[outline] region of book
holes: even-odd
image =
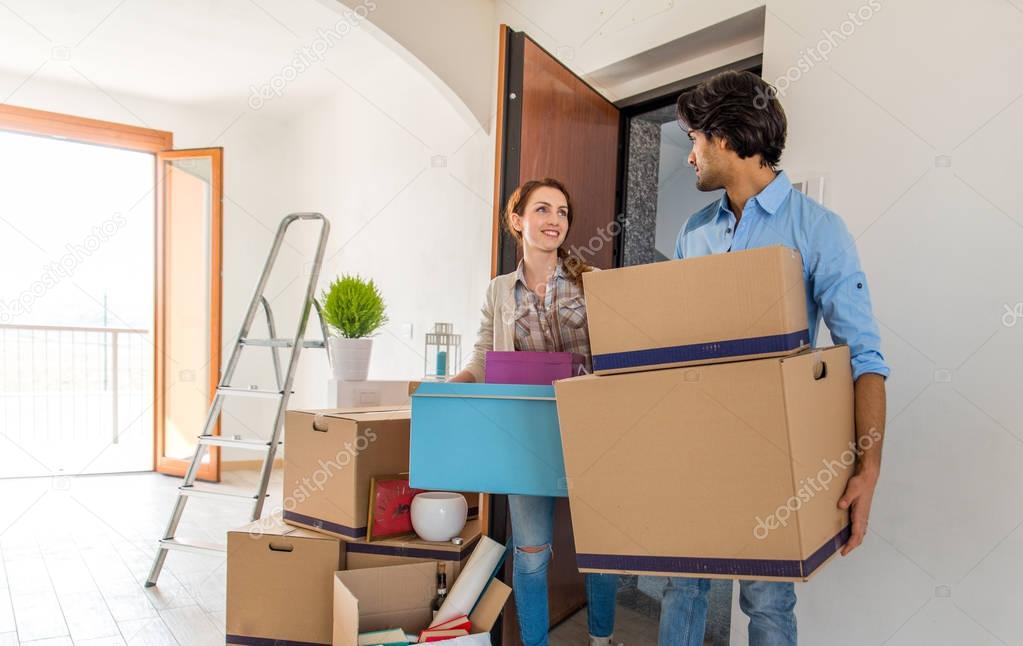
[[[420,633],[418,642],[423,643],[438,642],[469,635],[469,630],[464,628],[452,629],[441,629],[429,628]]]
[[[444,629],[460,629],[471,630],[471,623],[468,617],[463,615],[442,623],[430,626],[427,630]]]
[[[409,643],[405,633],[402,629],[397,628],[367,632],[359,634],[358,639],[359,646],[405,646]]]

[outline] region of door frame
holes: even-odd
[[[25,134],[55,138],[149,153],[155,153],[173,148],[173,136],[171,132],[94,119],[0,103],[0,129]]]
[[[173,133],[147,127],[142,127],[13,105],[0,102],[0,130],[108,147],[118,148],[151,154],[154,158],[154,193],[157,185],[160,166],[156,154],[173,149]],[[153,411],[154,448],[151,465],[152,470],[157,469],[156,450],[156,431],[159,423],[158,412],[163,410],[164,392],[156,386],[157,376],[154,370]],[[153,352],[155,361],[162,353],[162,340],[157,334],[157,327],[163,315],[162,303],[157,304],[154,284]],[[156,240],[154,263],[162,252],[160,241]],[[159,206],[154,197],[154,218],[159,214]],[[158,270],[154,265],[154,277],[158,280]]]
[[[210,403],[219,384],[221,357],[223,228],[223,149],[217,147],[159,151],[156,155],[156,204],[154,334],[158,351],[154,358],[154,388],[158,396],[155,400],[154,419],[153,467],[156,472],[183,478],[192,460],[167,457],[163,455],[166,439],[165,427],[166,397],[165,369],[167,363],[164,351],[166,343],[166,222],[168,215],[166,204],[166,188],[167,176],[162,172],[166,161],[184,159],[211,158],[210,253],[211,270],[210,296],[209,361],[207,368]],[[210,446],[208,450],[209,462],[199,465],[197,479],[219,482],[221,475],[220,447]],[[219,418],[211,434],[220,435]]]
[[[213,171],[215,178],[211,209],[211,250],[214,269],[211,274],[210,366],[211,402],[218,381],[221,355],[221,325],[223,236],[222,229],[222,148],[173,151],[173,132],[8,104],[0,102],[0,130],[148,153],[154,156],[154,247],[153,389],[153,428],[154,438],[151,469],[182,476],[187,468],[187,460],[160,459],[163,442],[163,414],[165,410],[162,369],[165,309],[162,280],[164,254],[163,219],[164,215],[160,159],[195,157],[199,151],[214,157]],[[220,480],[219,447],[210,447],[210,463],[200,469],[199,478]],[[219,422],[215,433],[219,434]]]

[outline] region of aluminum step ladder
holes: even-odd
[[[145,585],[150,588],[156,584],[169,551],[178,550],[205,553],[224,553],[225,546],[186,540],[175,536],[189,497],[208,497],[246,501],[252,504],[251,521],[258,520],[261,516],[276,453],[302,348],[325,348],[326,333],[319,305],[315,299],[314,294],[331,226],[321,213],[293,213],[283,218],[278,227],[274,240],[226,367],[221,376],[193,457],[178,492],[178,496]],[[299,219],[320,221],[320,233],[296,333],[293,338],[278,338],[269,303],[263,294],[288,228]],[[215,487],[195,487],[195,480],[204,455],[211,446],[246,449],[264,452],[257,491],[251,494],[220,491]],[[236,396],[278,399],[271,437],[268,441],[235,439],[212,435],[226,398]],[[272,354],[276,390],[233,387],[231,383],[243,349],[249,346],[268,347]],[[311,311],[315,306],[324,340],[304,340],[306,328]],[[249,338],[250,330],[260,308],[265,312],[269,338]],[[278,353],[280,348],[292,348],[286,372],[282,374]]]

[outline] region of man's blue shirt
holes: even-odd
[[[878,327],[873,315],[866,277],[861,268],[854,241],[844,223],[837,215],[794,188],[784,172],[780,172],[772,182],[745,204],[739,224],[729,206],[727,195],[697,212],[684,225],[677,239],[674,257],[680,259],[780,244],[798,250],[802,257],[811,345],[815,343],[818,324],[822,317],[836,343],[847,344],[850,349],[854,379],[865,373],[875,373],[887,377],[890,371],[881,353]]]

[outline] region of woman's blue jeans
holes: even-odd
[[[547,646],[549,629],[548,584],[547,572],[552,555],[552,550],[555,498],[531,496],[508,495],[512,531],[512,543],[514,547],[513,586],[521,638],[525,646]],[[609,574],[586,574],[585,581],[588,604],[588,622],[589,634],[596,637],[609,637],[613,632],[618,576]],[[522,548],[540,548],[539,551],[526,551]]]

